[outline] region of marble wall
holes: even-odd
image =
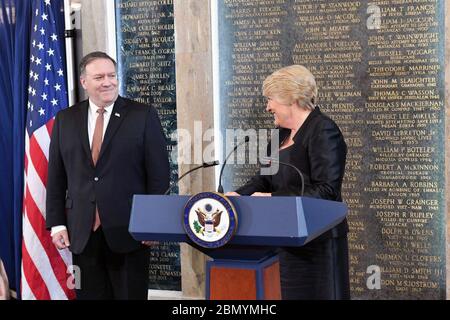
[[[450,124],[450,113],[449,109],[450,105],[449,103],[450,99],[450,38],[447,33],[450,33],[450,3],[447,1],[445,1],[445,31],[446,35],[445,40],[445,95],[446,117],[445,122],[446,132],[445,136],[446,142],[446,197],[447,226],[446,231],[447,248],[446,253],[447,261],[446,265],[447,295],[447,300],[450,300],[450,208],[450,160],[450,140],[449,136]]]

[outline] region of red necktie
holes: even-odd
[[[98,160],[99,154],[100,154],[101,146],[103,138],[104,114],[106,110],[102,107],[97,110],[98,115],[96,121],[92,142],[91,153],[94,165],[95,166]],[[93,226],[93,230],[96,231],[101,224],[97,205],[96,207],[95,220]]]

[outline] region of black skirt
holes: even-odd
[[[348,256],[348,248],[347,235],[335,238],[321,239],[316,239],[302,247],[294,248],[279,248],[280,269],[281,287],[283,300],[343,300],[350,299],[350,294]]]

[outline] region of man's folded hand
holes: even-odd
[[[70,246],[70,243],[67,230],[62,230],[62,231],[55,233],[52,237],[52,241],[55,246],[60,250],[67,248]]]

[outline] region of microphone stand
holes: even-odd
[[[223,175],[223,171],[227,162],[227,161],[230,157],[237,149],[237,148],[243,144],[248,142],[250,140],[248,136],[245,136],[245,139],[233,148],[233,150],[229,153],[224,161],[223,165],[222,165],[219,177],[219,185],[217,191],[217,192],[222,193],[224,193],[223,187],[221,183],[222,175]]]
[[[164,194],[164,195],[168,195],[174,186],[178,185],[179,181],[192,172],[202,168],[205,168],[214,166],[219,165],[219,161],[216,160],[212,162],[206,162],[201,165],[200,165],[189,170],[177,179],[176,183],[175,183],[170,186],[169,187]]]
[[[304,192],[304,177],[302,173],[298,168],[293,165],[292,164],[277,160],[277,159],[265,157],[261,159],[262,161],[267,163],[270,165],[271,162],[277,163],[282,165],[287,166],[293,169],[299,174],[301,181],[301,192],[300,196],[303,196]]]

